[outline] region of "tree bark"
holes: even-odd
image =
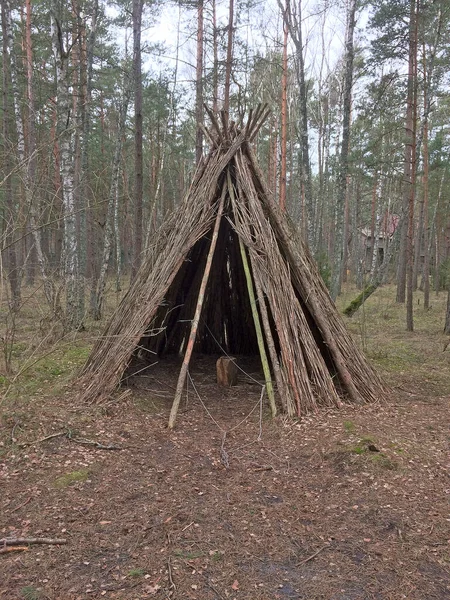
[[[284,211],[286,210],[286,182],[287,160],[287,90],[288,69],[287,56],[288,29],[285,23],[284,23],[283,51],[282,74],[282,87],[281,110],[281,154],[280,177],[280,188],[279,201],[281,209]]]
[[[224,105],[223,103],[223,108],[226,114],[229,115],[230,105],[230,97],[231,75],[233,55],[233,35],[234,13],[234,0],[229,0],[229,16],[228,29],[227,50],[225,70]]]
[[[1,8],[1,17],[3,42],[2,53],[3,58],[2,101],[3,114],[2,123],[3,142],[4,146],[3,170],[4,188],[3,236],[5,251],[2,247],[2,253],[6,258],[5,262],[11,294],[10,307],[14,312],[19,309],[21,301],[21,279],[18,269],[15,240],[16,236],[15,231],[16,226],[15,221],[16,213],[13,198],[13,181],[12,177],[13,167],[12,154],[9,148],[11,141],[11,115],[9,99],[10,87],[10,62],[7,31],[7,18],[6,11],[10,8],[2,1]]]
[[[134,195],[135,208],[134,217],[134,239],[133,258],[131,274],[131,278],[134,279],[141,263],[143,244],[143,138],[142,123],[143,119],[142,112],[142,71],[141,48],[141,39],[143,0],[133,0],[132,16],[133,26],[133,63],[134,85],[135,152]]]
[[[348,170],[348,159],[350,140],[351,106],[352,96],[354,53],[354,31],[356,23],[356,0],[350,0],[348,8],[347,20],[344,80],[342,127],[342,138],[340,151],[336,197],[336,220],[331,293],[334,300],[341,292],[344,247],[344,217]]]
[[[196,165],[200,164],[203,152],[203,132],[202,127],[204,119],[203,96],[203,31],[204,27],[203,22],[203,0],[198,0],[197,13],[197,53],[196,76]]]
[[[404,303],[406,299],[406,290],[408,263],[408,254],[412,237],[409,233],[410,219],[411,194],[414,192],[413,185],[412,170],[414,139],[413,137],[414,119],[414,99],[415,77],[414,79],[416,52],[414,39],[415,35],[415,0],[410,0],[409,43],[408,74],[406,109],[405,142],[404,160],[403,181],[403,194],[402,209],[404,217],[402,221],[402,228],[400,238],[399,261],[397,275],[397,286],[396,301],[399,303]]]
[[[312,251],[316,252],[316,233],[314,229],[313,204],[310,160],[309,155],[309,134],[307,97],[308,93],[305,75],[303,48],[302,19],[302,2],[299,0],[296,11],[292,10],[290,0],[285,0],[284,7],[281,0],[277,0],[282,13],[284,22],[288,30],[295,47],[295,66],[299,97],[299,105],[300,121],[299,125],[300,133],[301,165],[301,187],[303,191],[306,214],[306,222],[303,227],[307,234],[307,241]]]
[[[108,198],[106,219],[103,231],[103,248],[99,276],[96,284],[95,295],[91,306],[92,316],[95,320],[101,320],[106,284],[107,271],[112,252],[115,234],[117,214],[117,202],[119,185],[120,165],[122,154],[123,141],[130,94],[130,85],[125,80],[124,87],[123,98],[119,110],[119,120],[116,141],[116,145],[112,167],[110,187]]]
[[[410,21],[410,60],[412,64],[412,82],[411,99],[412,103],[411,112],[412,116],[411,147],[411,180],[409,192],[407,244],[407,281],[406,314],[406,327],[408,331],[413,331],[414,327],[413,318],[413,288],[414,238],[414,206],[416,182],[416,134],[417,112],[417,39],[418,35],[417,22],[418,17],[416,4],[419,0],[411,0]]]

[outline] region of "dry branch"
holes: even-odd
[[[11,553],[11,552],[22,551],[27,551],[29,550],[28,546],[5,546],[0,548],[0,554]]]
[[[26,544],[29,545],[37,544],[60,545],[68,543],[66,539],[50,538],[4,538],[0,540],[0,546],[18,546]]]

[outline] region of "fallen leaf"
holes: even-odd
[[[233,586],[231,586],[233,590],[237,590],[239,589],[239,585],[238,580],[235,580],[232,585]]]
[[[149,594],[154,595],[161,589],[161,586],[157,584],[149,586],[148,586],[144,588],[144,591]]]

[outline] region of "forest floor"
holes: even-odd
[[[393,287],[380,289],[348,324],[391,389],[376,405],[322,411],[299,420],[271,419],[265,406],[260,413],[261,385],[242,375],[237,386],[227,390],[217,388],[213,361],[199,358],[191,371],[196,386],[183,403],[175,432],[166,428],[176,377],[176,365],[170,364],[138,383],[128,395],[103,406],[80,405],[70,380],[85,359],[98,329],[54,343],[37,339],[38,306],[32,299],[17,318],[11,350],[15,374],[1,377],[4,395],[0,408],[0,537],[65,538],[65,545],[29,545],[22,551],[0,555],[0,600],[144,599],[251,600],[293,599],[360,600],[442,600],[450,598],[450,480],[449,476],[450,388],[450,349],[443,351],[448,338],[442,334],[445,306],[444,294],[433,298],[433,308],[423,312],[420,292],[415,297],[415,333],[405,332],[404,307],[396,306]],[[41,337],[50,332],[42,316]],[[246,373],[261,379],[250,363]],[[342,304],[356,292],[349,288]]]

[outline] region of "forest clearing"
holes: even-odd
[[[34,334],[39,300],[34,294],[17,321],[13,357],[15,376],[4,378],[0,438],[1,475],[0,538],[65,538],[64,545],[33,545],[0,557],[0,597],[7,599],[50,599],[113,598],[127,600],[149,598],[229,599],[425,600],[450,597],[449,440],[450,352],[444,350],[448,337],[442,333],[446,295],[431,296],[431,309],[424,311],[420,291],[414,297],[415,332],[404,332],[404,307],[396,304],[393,285],[379,288],[347,324],[390,390],[377,404],[320,411],[298,419],[271,418],[266,399],[260,416],[260,386],[242,373],[235,388],[217,387],[213,361],[199,357],[190,368],[198,396],[192,387],[181,407],[177,428],[171,432],[166,427],[178,371],[167,365],[124,395],[121,390],[107,405],[81,404],[71,382],[89,353],[98,324],[56,342],[38,343]],[[259,381],[263,377],[257,365],[249,363],[247,372]],[[350,286],[339,300],[341,308],[356,294]],[[109,311],[116,299],[109,295]]]

